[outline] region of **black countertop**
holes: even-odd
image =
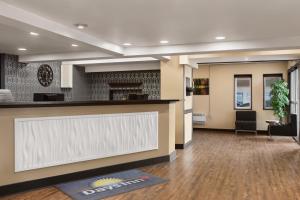
[[[130,100],[110,101],[67,101],[37,102],[14,102],[0,103],[0,108],[21,108],[42,107],[59,107],[78,106],[95,106],[100,105],[98,106],[105,105],[123,105],[144,104],[168,104],[172,102],[178,101],[179,100],[172,99],[168,99],[166,100]]]

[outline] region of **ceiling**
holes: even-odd
[[[253,0],[249,1],[231,0],[131,0],[55,0],[48,1],[34,0],[0,0],[0,50],[21,54],[14,49],[24,44],[29,51],[23,52],[23,55],[45,54],[79,52],[101,52],[117,57],[128,56],[132,57],[140,56],[187,54],[229,51],[300,48],[300,28],[298,21],[300,14],[299,10],[300,0]],[[32,28],[42,33],[38,38],[33,38],[27,34]],[[77,23],[85,23],[89,26],[83,30],[79,30],[73,25]],[[214,40],[216,36],[226,36],[226,40],[220,41]],[[79,48],[70,48],[70,44],[75,42],[79,44]],[[161,45],[159,40],[168,40],[169,44]],[[134,44],[125,48],[122,44],[126,42]],[[7,17],[12,23],[8,22]]]
[[[86,23],[90,26],[84,31],[92,35],[106,40],[115,44],[121,45],[125,42],[129,42],[137,46],[158,46],[160,40],[169,40],[171,44],[190,44],[211,42],[215,42],[215,36],[225,35],[228,41],[247,40],[293,36],[300,35],[300,28],[298,20],[300,17],[299,9],[300,5],[300,0],[253,0],[249,1],[233,0],[228,0],[224,1],[218,0],[138,0],[56,0],[47,1],[34,0],[2,0],[8,3],[73,28],[74,23]]]
[[[0,17],[0,53],[6,53],[20,55],[50,54],[65,53],[87,51],[99,51],[98,48],[81,42],[46,31],[26,24],[20,23],[3,18]],[[30,32],[34,32],[39,34],[39,36],[34,36],[30,35]],[[18,51],[18,48],[26,48],[28,51]],[[78,47],[72,47],[72,43],[78,45]]]

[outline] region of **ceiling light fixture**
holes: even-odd
[[[79,29],[84,29],[88,27],[88,25],[86,24],[81,24],[77,23],[79,24],[73,24]]]
[[[19,51],[26,51],[28,49],[24,48],[18,48]]]
[[[78,45],[77,44],[73,44],[70,46],[74,47],[78,47]]]
[[[30,35],[37,36],[40,34],[35,32],[30,32]]]
[[[131,46],[133,44],[129,43],[123,43],[124,46]]]
[[[161,40],[160,43],[162,44],[166,44],[170,42],[166,40],[165,40]]]
[[[214,39],[219,40],[223,40],[227,38],[224,36],[218,36]]]

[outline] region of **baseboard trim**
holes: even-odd
[[[190,140],[190,141],[184,144],[175,144],[175,149],[184,149],[188,147],[192,142],[192,140]]]
[[[235,132],[235,129],[223,129],[207,128],[193,128],[193,130],[197,130],[202,131],[200,130],[204,131],[219,132]],[[257,133],[260,134],[264,135],[268,135],[268,131],[266,130],[257,130]]]
[[[197,130],[202,131],[200,130],[204,131],[208,131],[221,132],[235,132],[235,129],[223,129],[209,128],[193,128],[193,130]]]
[[[186,109],[188,110],[184,110],[184,114],[188,114],[193,112],[193,109]]]
[[[184,144],[175,144],[175,149],[184,149]]]
[[[257,130],[257,133],[260,134],[264,135],[268,135],[268,131],[266,130]]]
[[[176,151],[174,151],[169,155],[153,158],[121,164],[105,167],[94,169],[88,170],[72,173],[56,176],[50,177],[29,181],[18,183],[8,185],[0,186],[0,196],[2,196],[20,192],[22,192],[38,188],[50,186],[64,182],[73,181],[87,178],[100,175],[103,175],[116,172],[152,165],[164,162],[170,162],[176,160]]]

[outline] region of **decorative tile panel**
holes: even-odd
[[[135,71],[125,72],[110,72],[94,73],[90,73],[91,79],[91,86],[92,98],[94,100],[109,100],[109,92],[110,88],[109,83],[116,82],[143,82],[141,88],[144,94],[148,94],[150,99],[160,99],[160,70],[155,70],[153,71],[139,71],[133,72]],[[123,96],[128,93],[125,91],[120,91],[117,95],[118,98]]]
[[[71,89],[66,89],[62,90],[60,87],[60,70],[61,62],[56,62],[58,61],[53,62],[39,63],[32,63],[26,64],[18,62],[18,56],[12,55],[5,55],[4,61],[5,71],[5,85],[6,89],[11,89],[15,101],[23,101],[28,102],[33,101],[33,93],[64,93],[66,101],[72,99]],[[46,64],[50,65],[53,71],[54,77],[53,81],[49,87],[43,87],[39,82],[37,78],[37,73],[38,69],[41,64]]]

